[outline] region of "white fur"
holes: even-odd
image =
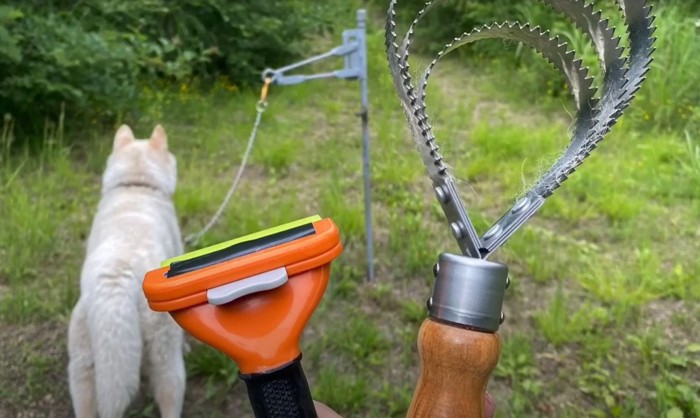
[[[171,196],[176,186],[176,159],[168,152],[166,134],[159,124],[149,140],[136,140],[130,128],[124,125],[118,130],[103,178],[102,196],[87,244],[87,252],[81,275],[80,298],[73,311],[69,327],[69,383],[76,418],[122,418],[139,388],[141,364],[146,366],[157,404],[163,418],[180,418],[185,388],[185,371],[183,359],[183,332],[167,313],[157,313],[150,310],[142,290],[142,281],[147,271],[158,267],[160,262],[183,252],[180,232]]]

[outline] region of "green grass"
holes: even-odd
[[[563,283],[559,282],[555,293],[547,309],[535,315],[535,317],[544,337],[555,347],[574,342],[581,342],[588,338],[596,338],[595,330],[604,328],[610,320],[610,312],[601,306],[594,307],[587,304],[580,307],[574,306],[575,298],[564,293]]]
[[[519,334],[514,334],[504,341],[501,360],[495,374],[496,379],[502,379],[512,392],[509,401],[505,406],[503,413],[509,416],[519,416],[530,411],[536,406],[537,400],[541,395],[543,390],[542,383],[538,378],[538,372],[535,360],[535,356],[531,341],[526,336]]]
[[[186,356],[187,371],[187,375],[191,377],[202,377],[204,380],[205,392],[204,396],[205,400],[220,398],[224,396],[236,385],[241,381],[238,378],[238,367],[231,359],[221,352],[202,344],[196,344]]]
[[[626,116],[585,165],[550,198],[539,214],[493,256],[509,265],[513,284],[506,297],[502,357],[489,388],[499,404],[499,417],[700,417],[700,350],[696,342],[700,326],[700,262],[696,256],[700,210],[700,155],[697,130],[690,123],[672,130],[660,119],[645,120],[643,104],[653,101],[654,86],[680,71],[655,69],[642,92],[641,108]],[[326,81],[290,87],[273,87],[251,160],[238,191],[224,216],[197,247],[205,246],[317,213],[333,218],[340,227],[345,251],[334,264],[330,285],[302,340],[305,368],[315,398],[352,417],[401,417],[408,407],[419,368],[415,342],[430,291],[433,265],[441,251],[457,252],[410,139],[387,73],[379,25],[370,34],[372,169],[377,284],[365,284],[364,230],[358,88],[353,82]],[[65,335],[68,316],[78,296],[78,280],[86,238],[99,196],[100,178],[114,133],[112,128],[96,128],[64,137],[63,144],[37,151],[15,150],[0,171],[0,365],[22,363],[22,368],[0,367],[0,412],[31,413],[50,406],[59,416],[70,415],[65,375]],[[506,88],[521,70],[497,67],[464,69],[457,61],[445,61],[428,93],[440,145],[459,179],[460,190],[480,231],[493,222],[559,153],[567,142],[568,117],[563,108],[546,101],[534,106],[517,95],[523,90]],[[142,138],[158,123],[164,124],[179,166],[179,183],[175,201],[184,234],[198,231],[215,211],[237,169],[255,114],[256,92],[230,92],[224,88],[208,93],[170,89],[144,91],[147,111],[136,119],[125,119]],[[246,416],[248,410],[244,387],[237,381],[235,365],[224,356],[196,343],[188,356],[188,417]],[[52,343],[9,344],[44,323]],[[139,401],[131,417],[157,416],[152,401]],[[332,42],[327,39],[319,41],[318,53]],[[696,106],[688,118],[698,117]]]

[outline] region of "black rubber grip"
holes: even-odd
[[[249,398],[256,418],[317,418],[317,416],[308,384],[301,365],[301,356],[291,363],[279,369],[266,373],[243,375],[239,376],[246,382]]]

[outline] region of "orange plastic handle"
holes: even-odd
[[[143,287],[151,309],[158,311],[168,311],[178,324],[197,339],[225,353],[235,361],[243,374],[265,373],[291,363],[301,355],[299,345],[301,334],[320,301],[329,282],[331,263],[342,251],[338,229],[329,218],[313,223],[316,234],[172,278],[167,278],[168,266],[149,272],[144,281]],[[207,299],[207,290],[281,267],[285,268],[288,278],[285,284],[277,288],[248,295],[223,305],[210,305]]]
[[[254,294],[225,305],[218,306],[203,304],[170,313],[177,323],[196,338],[223,352],[236,361],[242,374],[260,373],[278,368],[293,361],[301,354],[299,343],[301,335],[307,323],[324,294],[330,274],[330,263],[288,278],[288,283],[274,290]]]

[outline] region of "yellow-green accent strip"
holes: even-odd
[[[234,239],[197,250],[166,260],[161,263],[161,267],[169,266],[171,264],[175,262],[191,259],[229,247],[233,245],[248,241],[251,241],[297,227],[322,220],[319,214],[306,218],[288,223],[275,227]]]

